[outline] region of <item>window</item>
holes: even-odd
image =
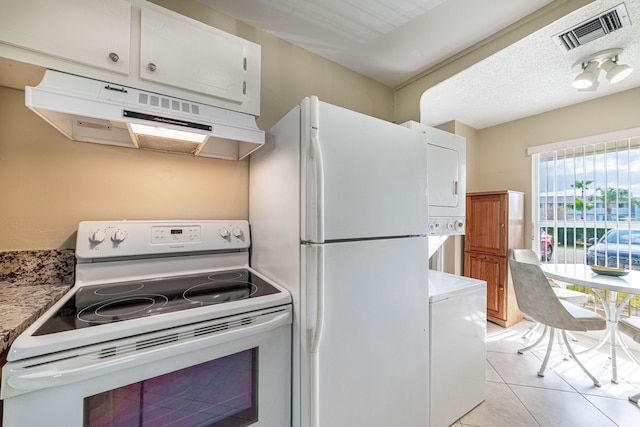
[[[533,199],[537,207],[534,211],[534,220],[540,239],[545,232],[553,237],[556,246],[551,261],[558,262],[587,262],[583,253],[599,239],[610,231],[619,229],[620,233],[611,233],[603,243],[610,244],[613,240],[618,246],[633,246],[628,237],[631,230],[640,230],[640,137],[635,137],[548,150],[540,150],[534,154],[534,168],[536,172]]]
[[[640,129],[625,131],[627,136],[620,134],[591,138],[587,141],[574,141],[531,148],[528,153],[533,154],[533,220],[536,241],[540,241],[541,245],[534,245],[534,249],[543,248],[542,241],[551,236],[555,246],[550,254],[541,253],[541,259],[549,262],[605,265],[611,267],[621,267],[640,270],[640,135]]]

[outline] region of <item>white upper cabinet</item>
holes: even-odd
[[[6,44],[59,58],[118,73],[128,75],[130,65],[131,4],[123,0],[67,0],[63,1],[33,0],[7,1],[3,0],[1,4],[0,23],[0,40]]]
[[[261,49],[259,45],[227,33],[144,0],[0,0],[0,56],[15,60],[86,77],[176,97],[257,116],[260,112],[260,83]]]
[[[460,154],[458,150],[434,144],[428,144],[428,151],[429,195],[429,205],[443,207],[457,207],[460,203],[460,199],[465,197],[465,194],[460,195],[458,189],[460,172],[459,170],[460,162],[459,158]]]
[[[141,78],[194,91],[237,102],[242,102],[247,90],[256,89],[248,87],[245,77],[247,52],[238,38],[210,27],[198,26],[146,9],[141,9],[140,73]]]

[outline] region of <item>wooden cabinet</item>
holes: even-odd
[[[1,1],[3,11],[0,15],[0,39],[4,43],[54,57],[126,75],[129,74],[131,18],[131,4],[124,0],[68,0],[62,1],[40,0]]]
[[[99,80],[202,103],[257,116],[260,112],[261,46],[143,0],[0,0],[0,57]]]
[[[517,306],[508,267],[508,259],[511,249],[522,248],[524,243],[524,193],[510,191],[499,192],[469,193],[466,198],[466,221],[464,273],[465,276],[487,281],[487,319],[506,328],[522,320],[522,314]]]

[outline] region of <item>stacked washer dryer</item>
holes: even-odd
[[[430,329],[430,427],[449,426],[479,404],[485,399],[486,334],[486,282],[480,280],[429,270]],[[428,226],[430,257],[451,235],[465,235],[466,161],[466,140],[462,137],[415,122],[406,122],[404,126],[422,131],[426,136],[428,147],[429,221]]]

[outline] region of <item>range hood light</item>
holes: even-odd
[[[69,138],[73,140],[172,153],[233,160],[243,159],[264,144],[265,133],[257,127],[255,116],[243,112],[224,109],[216,106],[96,80],[47,69],[42,80],[36,87],[25,87],[25,105]]]
[[[134,123],[130,123],[131,129],[134,134],[138,134],[175,140],[187,141],[202,144],[207,139],[207,135],[205,135],[189,132],[182,131],[160,127],[144,125]]]

